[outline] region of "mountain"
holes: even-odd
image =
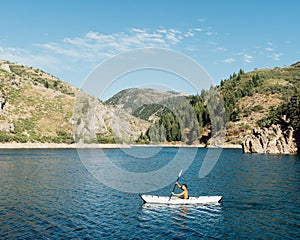
[[[184,142],[188,144],[197,143],[198,129],[196,117],[196,109],[193,110],[193,106],[190,105],[189,95],[176,92],[163,92],[152,89],[140,89],[133,88],[129,89],[126,89],[118,93],[110,99],[106,101],[106,104],[112,105],[118,109],[122,109],[127,112],[138,118],[148,121],[151,125],[145,135],[141,134],[137,142],[142,143],[180,142]]]
[[[134,117],[127,113],[123,112],[105,104],[99,100],[83,93],[78,89],[41,70],[5,61],[0,61],[0,142],[40,142],[63,143],[72,143],[76,141],[89,143],[94,142],[108,143],[122,140],[122,136],[126,135],[127,142],[135,140],[141,132],[145,131],[149,127],[149,123]]]
[[[76,88],[41,70],[28,67],[6,61],[0,61],[0,142],[36,142],[71,143],[75,142],[88,143],[133,143],[182,142],[190,144],[218,145],[218,138],[222,129],[222,115],[226,116],[226,127],[225,144],[242,145],[246,137],[249,150],[254,142],[257,149],[269,150],[264,147],[270,144],[274,146],[280,145],[284,149],[292,142],[297,144],[299,151],[300,125],[300,61],[288,67],[256,70],[246,73],[242,69],[237,73],[233,73],[227,80],[222,80],[219,86],[213,87],[208,91],[202,91],[200,96],[190,96],[175,92],[163,92],[151,89],[139,89],[135,88],[123,90],[104,103],[98,99],[87,94]],[[212,101],[209,97],[217,91],[223,100],[223,107],[216,99]],[[209,112],[209,106],[215,106],[215,112]],[[279,131],[281,135],[273,138]],[[217,125],[217,130],[211,127]],[[263,146],[258,145],[263,142]]]
[[[186,100],[190,105],[196,115],[200,131],[197,138],[188,139],[194,134],[195,128],[195,124],[187,124],[187,122],[192,122],[189,116],[187,108],[180,110],[186,112],[186,114],[178,114],[184,123],[181,131],[181,135],[178,133],[182,127],[173,114],[161,104],[166,99],[171,99],[180,96],[180,94],[170,95],[152,90],[146,89],[128,89],[122,91],[106,102],[124,109],[137,117],[159,125],[161,126],[163,131],[159,130],[157,126],[155,131],[161,131],[154,134],[156,141],[171,141],[182,140],[182,133],[186,134],[183,141],[196,144],[203,143],[210,145],[213,144],[211,136],[211,123],[209,119],[207,107],[207,97],[211,91],[218,91],[222,96],[224,104],[223,108],[226,115],[226,128],[225,145],[241,145],[247,135],[251,135],[254,129],[270,127],[273,124],[283,124],[283,119],[288,116],[282,129],[292,126],[295,130],[294,137],[297,141],[299,121],[297,110],[291,112],[289,106],[290,102],[295,100],[299,94],[300,84],[300,61],[290,66],[281,68],[277,67],[269,69],[259,69],[246,73],[241,69],[238,73],[234,73],[227,79],[221,81],[220,85],[213,88],[209,91],[203,91],[200,96],[185,96]],[[140,136],[141,143],[151,141],[150,132],[154,129],[150,127],[145,135]],[[297,104],[294,102],[292,108],[297,109]],[[158,139],[157,134],[166,134]],[[294,122],[293,125],[288,124],[289,121]],[[279,129],[277,126],[272,128]],[[264,132],[273,132],[264,130]]]
[[[183,95],[182,93],[174,92],[164,92],[153,89],[145,88],[128,88],[130,89],[125,89],[116,94],[105,102],[106,104],[114,106],[125,110],[129,113],[132,113],[139,108],[144,105],[153,104],[155,104],[174,97]]]

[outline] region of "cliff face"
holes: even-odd
[[[297,154],[297,147],[295,139],[293,137],[294,131],[292,127],[287,128],[283,131],[280,125],[273,125],[268,128],[258,129],[254,129],[252,134],[246,136],[242,145],[244,153],[257,153],[280,154]]]
[[[75,141],[81,143],[92,143],[96,142],[103,143],[121,143],[132,144],[137,139],[141,132],[145,133],[148,128],[150,123],[134,117],[121,109],[104,104],[98,99],[81,92],[77,92],[72,121],[74,127]]]

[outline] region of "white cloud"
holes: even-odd
[[[213,27],[207,27],[207,29],[205,29],[205,33],[207,36],[218,35],[218,33],[214,31],[213,32]]]
[[[185,32],[182,32],[174,28],[170,29],[161,28],[153,31],[151,31],[144,29],[133,28],[126,32],[119,32],[111,34],[104,34],[97,32],[89,32],[83,36],[74,38],[64,38],[61,42],[40,44],[38,46],[55,54],[78,58],[90,58],[99,60],[99,57],[109,57],[116,54],[136,48],[151,47],[161,47],[168,48],[173,47],[181,43],[184,39],[193,37],[198,30],[190,29]]]
[[[47,43],[49,44],[44,44],[38,45],[46,49],[50,50],[59,54],[68,56],[73,57],[78,57],[78,52],[77,52],[73,49],[68,49],[61,47],[54,43]]]
[[[193,28],[195,29],[191,29],[198,32],[202,32],[203,30],[200,28]]]
[[[194,35],[195,34],[190,31],[189,31],[183,35],[185,36],[183,37],[190,38],[188,37],[193,37]]]
[[[268,47],[264,49],[267,51],[274,51],[274,48]]]
[[[272,55],[272,59],[276,61],[279,61],[281,57],[283,54],[281,53],[276,53]]]
[[[244,53],[243,58],[244,63],[252,63],[253,61],[253,57],[247,54],[245,54]]]
[[[140,29],[132,28],[134,29],[130,29],[134,32],[140,33],[144,33],[147,31],[144,29]]]
[[[234,60],[236,59],[230,58],[228,58],[223,61],[224,62],[230,64],[236,61]]]
[[[41,68],[48,70],[54,70],[55,73],[62,64],[66,68],[68,63],[70,67],[75,62],[79,63],[83,61],[92,65],[97,64],[105,59],[106,59],[122,52],[139,48],[150,47],[172,48],[176,49],[179,44],[182,44],[185,39],[195,38],[197,34],[203,30],[199,28],[191,28],[181,31],[175,28],[168,28],[160,27],[160,28],[152,30],[140,28],[134,28],[130,29],[126,32],[117,32],[109,34],[93,31],[88,32],[82,36],[72,37],[67,37],[58,41],[33,44],[33,48],[25,50],[26,49],[0,46],[0,59],[8,60],[13,62],[17,62],[26,65]],[[199,47],[192,46],[195,52]],[[184,49],[188,46],[182,47]]]
[[[207,36],[218,35],[218,33],[217,32],[209,31],[205,33]]]
[[[156,29],[134,28],[121,32],[114,32],[109,34],[95,31],[91,31],[75,37],[67,37],[56,41],[48,42],[41,42],[33,45],[31,49],[26,50],[18,48],[0,47],[0,59],[8,60],[30,66],[37,67],[61,76],[66,75],[65,70],[70,71],[75,68],[84,64],[85,68],[92,67],[102,61],[120,53],[139,48],[150,47],[172,48],[172,49],[190,52],[202,51],[207,44],[212,44],[211,48],[206,48],[213,51],[217,54],[228,50],[216,42],[211,41],[210,35],[217,35],[212,27],[194,28],[192,27],[183,29],[160,27]],[[224,63],[232,64],[236,59],[224,57]]]
[[[63,39],[51,42],[38,43],[33,45],[33,49],[29,50],[25,53],[21,53],[22,49],[4,48],[0,49],[0,53],[5,59],[18,61],[23,58],[27,65],[34,61],[29,59],[39,59],[46,55],[47,57],[41,61],[46,63],[46,59],[49,58],[49,65],[53,65],[54,59],[59,59],[62,61],[68,61],[73,63],[78,62],[83,62],[93,64],[98,63],[117,54],[138,48],[151,47],[179,49],[185,50],[188,49],[194,49],[194,51],[198,51],[201,46],[195,45],[195,42],[199,43],[199,40],[204,43],[209,41],[205,35],[211,35],[218,34],[214,32],[212,27],[203,28],[191,28],[183,29],[159,27],[159,28],[150,30],[145,28],[132,28],[125,32],[115,32],[110,34],[93,31],[88,32],[83,35],[75,37],[67,37]],[[225,51],[225,48],[215,46],[216,51]],[[189,44],[185,46],[183,42],[189,38]]]
[[[157,32],[159,33],[163,33],[163,34],[167,33],[167,30],[163,28],[162,29],[158,29]]]
[[[174,32],[170,32],[165,35],[166,39],[171,45],[175,45],[179,43],[181,40],[182,39],[181,36],[177,36]]]
[[[221,51],[222,52],[227,50],[227,49],[223,47],[220,47],[216,48],[216,51]]]
[[[264,47],[265,52],[266,51],[271,52],[275,50],[273,46],[273,43],[271,42],[267,42],[266,46],[267,45],[268,46]]]

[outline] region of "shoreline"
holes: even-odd
[[[55,143],[0,143],[0,149],[98,149],[96,148],[103,149],[107,149],[126,148],[130,148],[130,145],[120,144],[75,144]]]
[[[147,145],[139,144],[69,144],[59,143],[61,144],[55,143],[0,143],[0,149],[115,149],[120,148],[143,147],[180,147],[201,148],[205,148],[205,146],[201,145],[195,145],[173,144],[151,144]],[[223,146],[219,148],[231,148],[240,149],[243,147],[239,145],[230,144],[226,144]],[[215,148],[217,147],[211,146],[206,147],[209,148]]]

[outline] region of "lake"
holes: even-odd
[[[107,186],[97,179],[87,169],[75,149],[28,149],[26,150],[0,150],[0,239],[166,239],[296,239],[300,237],[300,156],[291,156],[287,155],[277,156],[259,154],[245,155],[241,149],[224,149],[212,171],[204,178],[198,178],[200,168],[207,149],[196,149],[196,155],[194,160],[184,173],[179,182],[188,184],[190,196],[207,195],[224,195],[221,205],[144,205],[137,193],[119,191]],[[134,156],[122,149],[86,149],[82,153],[96,159],[106,155],[118,168],[137,173],[155,171],[167,165],[176,155],[178,148],[158,148],[136,147]],[[150,193],[162,195],[169,195],[174,185],[174,181],[160,189],[154,190]],[[186,148],[184,155],[195,150],[191,148]],[[147,156],[150,149],[156,154]],[[139,188],[139,181],[135,186]]]

